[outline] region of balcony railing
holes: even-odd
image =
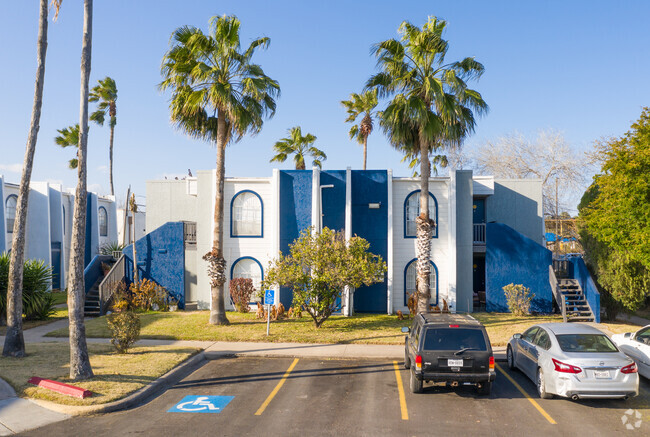
[[[486,243],[486,226],[484,223],[480,224],[473,224],[473,244],[478,245],[485,245]]]

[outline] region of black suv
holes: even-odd
[[[424,381],[431,382],[448,382],[453,386],[464,383],[475,383],[479,394],[489,395],[492,383],[495,379],[494,358],[489,338],[483,325],[471,316],[458,314],[423,313],[415,316],[411,329],[403,327],[402,331],[409,333],[405,340],[405,358],[404,365],[406,369],[411,369],[410,388],[413,393],[422,393]]]

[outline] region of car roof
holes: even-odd
[[[429,325],[442,324],[440,325],[456,324],[471,325],[479,327],[482,326],[480,322],[473,317],[467,314],[436,313],[423,313],[419,314],[423,319],[425,324]]]
[[[579,323],[545,323],[537,325],[557,335],[568,334],[604,334],[603,332],[592,326]]]

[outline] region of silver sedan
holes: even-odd
[[[639,395],[639,379],[637,367],[634,361],[618,350],[616,346],[605,334],[593,327],[576,323],[548,323],[533,326],[522,334],[515,334],[510,340],[507,347],[507,356],[508,366],[512,369],[518,368],[535,383],[541,398],[546,399],[556,395],[573,399],[590,398],[626,398]]]

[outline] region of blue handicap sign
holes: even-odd
[[[225,407],[235,396],[185,396],[182,400],[167,412],[190,413],[220,413]]]
[[[264,303],[268,305],[272,305],[274,302],[274,294],[275,290],[271,289],[267,289],[266,291],[265,289]]]

